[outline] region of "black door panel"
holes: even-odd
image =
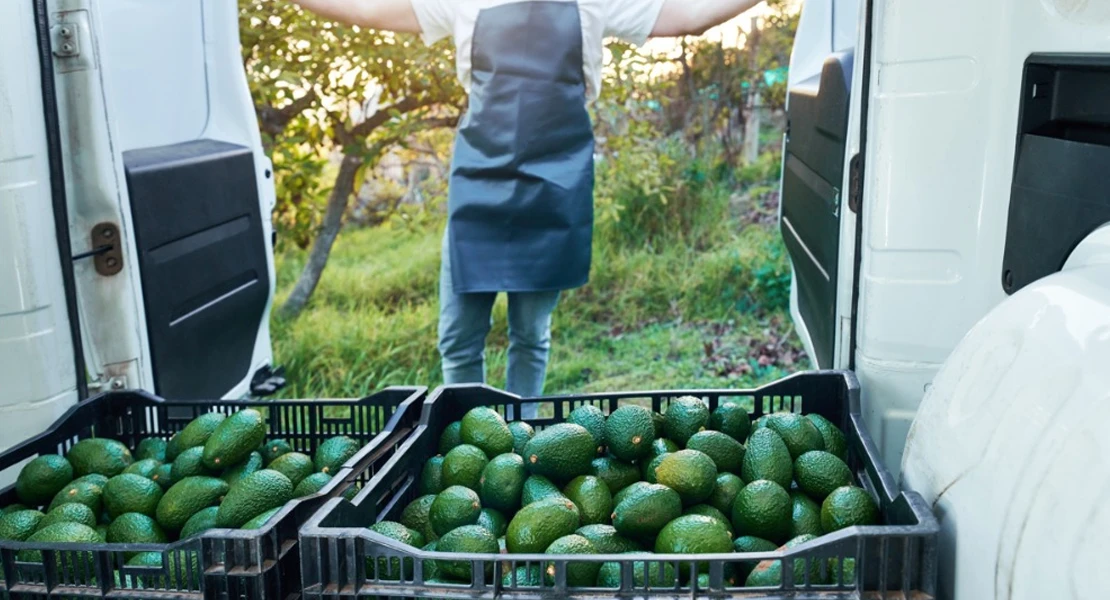
[[[832,55],[825,61],[821,76],[794,86],[789,93],[789,119],[782,188],[782,232],[795,272],[800,311],[814,345],[815,359],[820,367],[830,367],[834,354],[836,326],[835,322],[840,219],[843,196],[842,191],[854,53],[850,50]]]
[[[256,338],[269,296],[268,265],[254,161],[250,148],[209,140],[201,140],[170,146],[124,152],[124,161],[137,243],[156,393],[171,399],[220,398],[249,375]]]

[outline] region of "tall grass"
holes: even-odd
[[[783,374],[793,366],[756,360],[746,349],[788,328],[785,312],[789,281],[788,263],[773,227],[744,217],[762,207],[776,177],[774,156],[746,172],[721,172],[712,162],[700,161],[671,147],[663,164],[644,168],[644,159],[599,166],[599,204],[616,203],[620,218],[599,217],[589,285],[564,294],[554,318],[552,356],[546,392],[559,393],[596,389],[631,389],[750,385]],[[346,230],[340,237],[309,309],[294,321],[274,320],[276,360],[286,367],[291,384],[283,393],[288,397],[349,397],[363,395],[382,386],[407,384],[438,385],[441,381],[436,343],[441,224],[413,229],[372,228]],[[506,306],[502,296],[494,308],[494,327],[488,341],[487,364],[490,384],[502,386],[507,347]],[[290,249],[279,256],[279,300],[283,300],[304,263],[304,253]],[[743,363],[722,375],[719,356],[707,361],[710,348],[731,348],[727,361]],[[665,197],[635,182],[645,177],[672,182]],[[649,168],[663,169],[661,173],[634,172]],[[738,204],[738,198],[749,198],[750,205]]]

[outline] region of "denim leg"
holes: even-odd
[[[440,310],[438,328],[438,347],[442,361],[442,371],[445,384],[485,383],[485,343],[491,327],[492,308],[497,294],[491,293],[455,294],[452,290],[450,265],[445,236],[440,275]]]
[[[525,397],[542,396],[550,350],[552,314],[561,293],[551,292],[510,293],[508,298],[509,338],[507,377],[507,391]],[[535,406],[525,406],[522,418],[535,418]]]

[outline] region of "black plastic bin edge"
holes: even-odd
[[[0,540],[3,579],[0,583],[0,595],[16,594],[7,582],[17,581],[15,554],[25,550],[43,551],[44,562],[52,562],[49,556],[56,553],[76,552],[121,553],[153,551],[163,553],[165,561],[172,552],[211,552],[210,545],[236,541],[258,544],[293,513],[299,525],[312,515],[329,499],[345,492],[351,485],[351,472],[390,441],[412,433],[414,428],[403,424],[414,420],[428,392],[427,386],[389,386],[363,398],[351,399],[274,400],[167,400],[140,390],[113,391],[96,395],[72,406],[43,432],[0,452],[0,472],[38,455],[56,453],[59,445],[71,437],[61,433],[70,419],[91,410],[99,403],[132,402],[129,398],[164,408],[221,406],[231,408],[267,408],[308,404],[350,406],[375,403],[388,396],[404,397],[380,431],[354,455],[322,489],[313,495],[291,500],[261,528],[251,530],[229,529],[210,529],[197,536],[167,544],[134,544],[34,543]],[[206,573],[189,574],[200,583],[200,592],[159,590],[160,597],[189,599],[211,597],[211,591],[206,589]],[[165,574],[147,567],[123,567],[121,572],[138,576],[159,577]],[[95,560],[95,575],[104,582],[104,560]],[[127,589],[121,597],[142,597],[141,590]],[[72,587],[64,591],[51,591],[50,596],[72,596]],[[11,496],[15,483],[0,490],[0,497]],[[43,589],[22,589],[26,593],[43,594]],[[99,592],[107,594],[109,588],[102,585]],[[239,575],[260,575],[260,570],[256,571]],[[262,555],[256,547],[253,556]],[[43,565],[46,572],[51,570],[50,565]],[[186,574],[179,570],[178,577]]]
[[[929,506],[917,492],[899,490],[892,475],[882,466],[875,443],[863,422],[859,382],[851,371],[822,370],[795,373],[759,388],[740,390],[735,389],[642,391],[558,395],[526,398],[482,384],[444,385],[436,388],[425,401],[419,427],[378,473],[374,475],[350,502],[340,497],[331,498],[301,527],[300,544],[309,551],[302,553],[302,582],[307,580],[306,574],[320,568],[320,559],[309,554],[314,551],[305,541],[326,544],[326,538],[365,539],[398,552],[398,556],[418,557],[413,585],[391,585],[382,595],[406,597],[428,594],[421,588],[423,560],[466,560],[499,563],[533,563],[554,562],[558,571],[556,586],[537,588],[543,592],[571,593],[564,585],[567,562],[647,561],[680,564],[696,560],[757,562],[763,560],[787,560],[805,554],[812,556],[816,547],[832,547],[871,538],[921,538],[924,548],[919,558],[921,570],[931,582],[929,593],[935,593],[936,547],[939,525]],[[601,400],[658,396],[673,398],[686,395],[703,396],[772,396],[775,389],[790,387],[796,379],[814,376],[843,378],[848,395],[847,418],[860,434],[857,451],[866,457],[865,468],[882,489],[869,491],[878,496],[882,507],[900,505],[917,521],[914,525],[855,526],[824,535],[818,539],[784,551],[714,555],[664,555],[660,554],[590,555],[454,554],[419,550],[360,527],[323,527],[322,522],[343,503],[360,504],[393,472],[395,466],[411,448],[421,433],[427,430],[437,401],[449,390],[491,395],[499,400],[488,404],[512,406],[515,414],[522,404],[537,402],[560,404],[585,398]],[[722,587],[721,569],[711,568],[711,591],[730,593]],[[747,588],[754,592],[765,591],[769,598],[779,598],[775,591],[794,595],[802,591],[777,588]],[[604,595],[618,591],[606,588],[573,588],[589,594],[592,589]],[[305,595],[309,597],[333,597],[334,593],[317,591]],[[784,569],[784,582],[792,582],[791,569]],[[486,579],[479,569],[475,569],[475,583]],[[456,584],[459,593],[467,593],[468,584]],[[690,589],[676,588],[674,592],[689,595]],[[862,568],[857,574],[857,582],[863,577]],[[881,590],[876,597],[888,597]],[[499,589],[500,583],[494,580],[493,585]]]

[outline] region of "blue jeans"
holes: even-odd
[[[492,310],[497,293],[478,293],[456,294],[452,290],[450,261],[445,234],[441,263],[440,283],[439,350],[442,360],[443,377],[446,384],[485,383],[485,343],[492,324]],[[509,342],[506,391],[524,397],[542,396],[550,350],[552,314],[561,293],[554,292],[508,293]],[[523,418],[534,418],[534,407],[525,406]]]

